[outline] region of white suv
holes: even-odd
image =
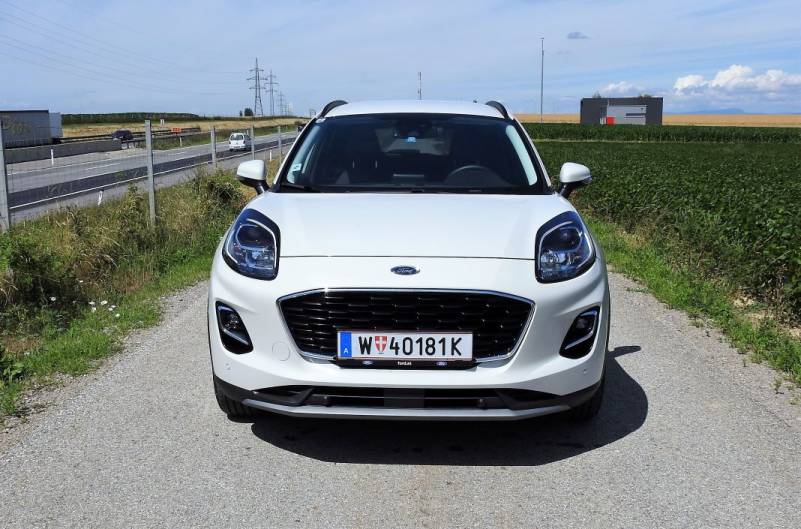
[[[236,176],[261,194],[248,204],[223,238],[212,263],[208,313],[215,391],[219,406],[231,416],[251,416],[258,410],[297,416],[414,419],[518,419],[565,411],[582,420],[598,413],[603,393],[610,306],[606,267],[601,250],[567,197],[573,189],[590,181],[589,169],[571,162],[562,166],[559,191],[554,189],[539,155],[521,125],[497,101],[485,104],[423,101],[347,103],[334,101],[304,128],[280,168],[274,185],[268,189],[262,160],[241,163]]]
[[[229,152],[237,150],[245,151],[251,148],[251,139],[249,134],[241,133],[232,133],[229,138]]]

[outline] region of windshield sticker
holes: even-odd
[[[301,163],[297,163],[292,165],[290,171],[295,172],[300,171],[302,167],[302,165]]]

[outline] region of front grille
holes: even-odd
[[[533,306],[530,302],[497,294],[470,292],[396,291],[316,291],[280,300],[280,307],[290,332],[300,350],[334,358],[337,344],[337,330],[427,331],[457,331],[473,333],[474,359],[485,359],[506,355],[512,352],[525,328]]]

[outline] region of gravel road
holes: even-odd
[[[773,373],[761,366],[747,364],[711,332],[692,325],[683,314],[667,309],[628,280],[612,274],[613,316],[607,400],[596,422],[581,427],[552,418],[521,423],[435,424],[334,422],[268,417],[254,423],[229,421],[218,409],[213,399],[204,315],[206,284],[200,284],[171,299],[164,325],[132,336],[127,350],[94,374],[80,378],[58,393],[55,404],[0,439],[0,524],[4,527],[272,527],[579,527],[694,528],[717,527],[801,527],[801,407],[772,389]]]

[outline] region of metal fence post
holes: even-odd
[[[3,123],[0,117],[0,233],[7,231],[11,227],[10,211],[8,201],[8,185],[3,138]]]
[[[255,137],[255,130],[254,126],[250,127],[251,149],[252,159],[255,160],[256,158]]]
[[[279,124],[278,129],[278,138],[279,164],[281,163],[282,157],[282,140],[281,127]]]
[[[217,168],[217,163],[216,140],[216,129],[213,125],[210,130],[211,154],[212,167],[215,169]]]
[[[147,182],[149,205],[149,218],[151,226],[155,226],[156,211],[155,202],[155,186],[154,179],[153,156],[151,121],[149,120],[145,120],[145,134],[146,148],[147,166],[148,178]]]

